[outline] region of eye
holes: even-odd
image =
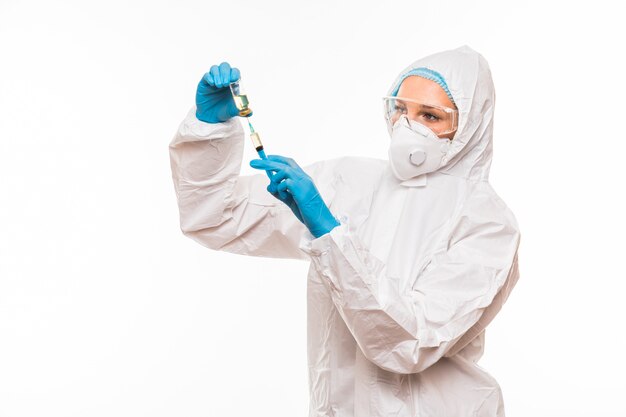
[[[396,106],[395,104],[394,109],[395,112],[406,113],[407,110],[405,106],[397,105]]]
[[[439,121],[440,119],[438,116],[434,115],[431,113],[424,113],[424,116],[428,121],[433,122]]]

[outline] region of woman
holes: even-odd
[[[514,216],[488,183],[492,146],[494,90],[487,61],[471,49],[464,47],[422,58],[404,70],[394,82],[385,101],[390,137],[389,161],[347,157],[314,164],[303,170],[292,159],[276,156],[251,162],[253,167],[274,172],[270,182],[266,175],[239,176],[245,137],[228,92],[228,83],[239,79],[239,72],[226,64],[211,69],[199,84],[196,109],[185,119],[170,146],[173,177],[178,199],[183,233],[212,249],[257,256],[311,260],[308,278],[308,343],[310,416],[360,417],[379,416],[504,416],[502,397],[497,381],[476,364],[483,351],[485,327],[498,312],[518,278],[517,252],[520,236]]]

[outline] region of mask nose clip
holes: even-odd
[[[408,118],[405,114],[404,114],[400,116],[400,123],[407,127],[407,128],[411,128],[411,125]]]

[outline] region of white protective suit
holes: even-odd
[[[211,125],[197,120],[193,109],[184,120],[170,145],[172,173],[180,211],[182,233],[210,248],[246,255],[310,260],[308,279],[308,344],[310,417],[478,417],[505,416],[501,392],[496,380],[476,364],[483,351],[485,328],[498,312],[518,279],[517,254],[520,236],[514,215],[490,186],[488,177],[492,154],[494,89],[487,61],[467,46],[420,59],[406,69],[428,67],[443,75],[459,109],[459,127],[442,169],[401,183],[393,175],[386,160],[349,157],[319,162],[304,168],[313,179],[329,208],[342,224],[316,240],[285,205],[266,192],[267,175],[239,176],[245,138],[239,119]],[[389,91],[400,82],[400,76]]]

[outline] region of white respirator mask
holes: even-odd
[[[391,134],[391,140],[388,153],[391,168],[394,174],[399,180],[404,181],[427,173],[434,172],[442,166],[444,157],[447,153],[450,146],[450,139],[437,137],[433,131],[421,124],[409,119],[403,115],[396,122],[393,126]]]

